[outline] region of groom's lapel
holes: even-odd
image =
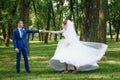
[[[17,34],[19,37],[20,39],[20,34],[18,28],[17,29]]]
[[[23,27],[23,33],[22,37],[26,34],[25,31],[26,33],[25,27]]]

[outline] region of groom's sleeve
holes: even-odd
[[[29,33],[38,33],[42,31],[40,30],[31,30],[26,28],[28,34]]]
[[[17,44],[15,31],[14,30],[12,36],[13,44],[14,48],[17,48]]]

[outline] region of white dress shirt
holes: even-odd
[[[20,36],[22,39],[22,34],[20,30],[22,28],[18,28]]]

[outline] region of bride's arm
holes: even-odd
[[[57,34],[59,32],[57,31],[49,31],[49,33],[52,33]]]
[[[47,32],[57,34],[63,33],[63,30],[59,31],[45,31]]]

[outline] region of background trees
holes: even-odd
[[[111,32],[113,31],[109,32],[111,33],[111,37],[112,35],[113,34],[115,33],[115,35],[114,39],[117,43],[119,38],[120,22],[120,6],[119,8],[120,4],[119,0],[110,0],[109,5],[109,9],[108,7],[109,13],[109,17],[108,15],[109,22],[112,28],[113,26],[114,30],[114,33]]]
[[[1,0],[0,5],[0,27],[2,34],[5,46],[9,46],[10,38],[11,40],[13,26],[16,26],[15,19],[16,21],[18,16],[17,13],[18,1],[13,1],[9,0],[5,1],[6,0]]]
[[[2,40],[4,42],[5,46],[9,46],[9,43],[12,35],[12,31],[16,26],[16,20],[20,19],[24,20],[25,25],[29,28],[32,29],[38,29],[57,30],[61,30],[61,23],[63,19],[69,19],[73,21],[74,21],[76,33],[77,32],[79,36],[80,34],[80,39],[85,41],[89,41],[100,42],[106,43],[106,38],[107,34],[109,34],[112,40],[113,37],[115,41],[119,41],[119,37],[120,19],[120,5],[119,0],[45,0],[6,0],[1,0],[0,3],[0,29],[1,35],[0,40]],[[40,33],[38,34],[32,34],[32,40],[37,40],[44,41],[44,43],[48,43],[50,39],[51,40],[57,41],[60,37],[61,39],[61,35],[45,34]],[[31,34],[30,33],[28,39],[31,38]]]

